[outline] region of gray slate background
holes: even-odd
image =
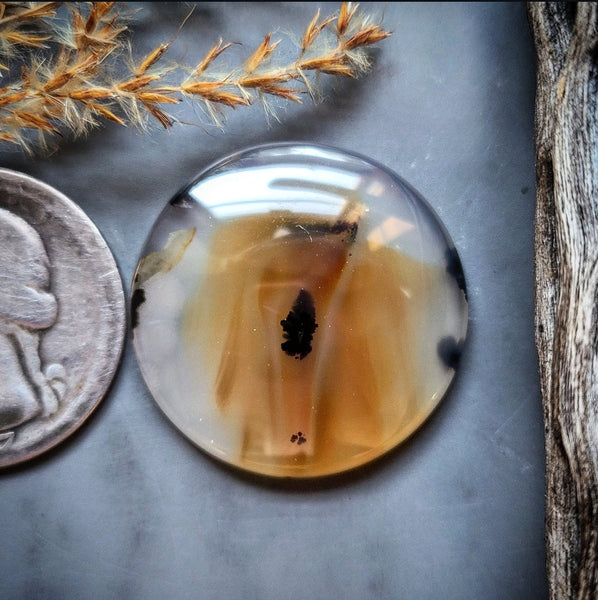
[[[533,333],[533,228],[534,190],[533,117],[535,59],[524,3],[373,3],[362,6],[379,15],[395,35],[379,45],[372,73],[357,82],[326,81],[326,103],[278,108],[279,122],[266,120],[260,107],[231,112],[223,134],[189,109],[185,117],[205,127],[181,126],[147,135],[113,125],[92,133],[86,141],[66,141],[54,156],[33,158],[4,149],[0,153],[0,166],[28,173],[59,189],[81,206],[96,223],[114,252],[127,292],[143,241],[163,205],[204,166],[235,150],[258,143],[299,140],[324,143],[363,153],[395,170],[424,194],[450,231],[463,261],[470,297],[470,335],[455,386],[424,428],[396,451],[361,471],[314,483],[288,484],[251,477],[221,466],[187,442],[161,414],[143,383],[129,339],[113,387],[91,419],[69,440],[40,459],[0,473],[0,599],[269,599],[527,600],[546,599],[544,535],[544,465],[542,416]],[[316,3],[200,3],[174,45],[171,56],[193,62],[221,37],[243,43],[231,57],[257,45],[268,30],[299,36],[315,12]],[[173,35],[189,9],[190,3],[144,3],[133,24],[133,42],[140,55]],[[321,4],[324,15],[338,9],[338,3]]]

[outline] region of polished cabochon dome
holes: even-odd
[[[210,455],[237,467],[267,476],[303,478],[334,474],[366,464],[401,443],[423,423],[444,396],[456,372],[467,331],[468,311],[463,269],[454,245],[437,216],[420,194],[395,173],[364,157],[332,148],[306,144],[275,144],[240,151],[207,168],[166,205],[153,227],[141,253],[131,291],[133,343],[145,381],[162,411],[184,435]]]

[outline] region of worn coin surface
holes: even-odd
[[[29,176],[0,168],[0,468],[25,461],[53,447],[75,431],[101,401],[115,374],[122,351],[125,328],[125,309],[122,282],[112,254],[97,228],[79,207],[55,189]]]

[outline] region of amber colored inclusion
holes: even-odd
[[[212,456],[245,470],[276,477],[309,477],[333,474],[366,464],[401,443],[422,424],[440,402],[457,370],[467,327],[467,302],[463,273],[456,249],[426,201],[400,177],[362,157],[315,145],[277,144],[241,151],[210,166],[165,206],[146,241],[130,292],[133,342],[144,378],[161,409],[183,434]]]
[[[436,267],[430,267],[386,247],[369,244],[359,236],[359,220],[353,213],[353,221],[328,221],[285,213],[247,216],[224,224],[214,233],[207,266],[208,277],[187,303],[182,331],[187,345],[200,351],[202,365],[196,371],[211,382],[214,400],[221,414],[239,432],[238,464],[249,468],[258,463],[279,474],[317,475],[336,471],[339,464],[357,465],[370,459],[370,453],[407,436],[425,417],[430,407],[421,405],[418,394],[417,337],[425,329],[426,301],[444,281],[444,274]],[[310,343],[296,352],[286,351],[294,334],[296,344],[306,334]],[[283,327],[294,314],[296,331],[290,337]]]

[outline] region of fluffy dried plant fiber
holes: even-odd
[[[211,123],[222,126],[225,111],[261,102],[268,109],[268,99],[298,102],[306,95],[314,100],[319,99],[319,74],[353,78],[367,71],[370,66],[367,49],[391,34],[353,3],[343,3],[336,15],[324,17],[317,11],[300,39],[294,58],[281,64],[277,56],[277,44],[270,32],[239,66],[223,66],[223,56],[232,44],[218,40],[193,66],[166,62],[167,51],[175,39],[160,44],[144,57],[136,58],[127,35],[130,18],[125,4],[109,2],[76,3],[44,2],[24,3],[0,3],[0,71],[4,84],[0,89],[0,142],[17,145],[27,150],[46,146],[48,140],[67,132],[77,137],[106,121],[146,128],[154,121],[169,129],[178,120],[168,110],[184,100],[201,107]],[[68,14],[68,19],[56,17],[59,10]]]

